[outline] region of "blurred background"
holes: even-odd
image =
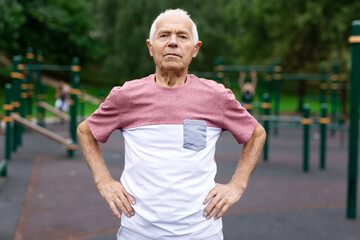
[[[141,77],[154,72],[154,65],[145,44],[152,22],[158,14],[168,8],[182,8],[187,10],[198,27],[199,35],[203,45],[199,55],[192,63],[190,71],[212,71],[216,59],[221,56],[228,65],[265,65],[279,57],[283,62],[283,72],[319,73],[321,63],[338,60],[341,73],[348,73],[350,66],[350,54],[348,40],[350,33],[351,22],[359,16],[360,2],[352,0],[334,1],[330,0],[312,1],[295,0],[291,1],[285,0],[206,0],[174,0],[170,1],[164,0],[149,1],[145,0],[130,1],[126,0],[55,0],[51,1],[41,0],[0,0],[0,77],[2,81],[10,81],[11,66],[8,61],[14,55],[25,55],[27,47],[32,47],[34,51],[42,50],[45,64],[69,64],[74,56],[79,57],[82,70],[80,74],[82,82],[95,86],[110,87],[114,85],[121,85],[125,81]]]
[[[96,109],[113,86],[154,73],[155,67],[146,45],[151,25],[158,14],[169,8],[184,8],[197,25],[200,39],[203,43],[198,56],[193,60],[189,70],[199,76],[215,80],[232,89],[238,100],[252,107],[247,109],[267,126],[270,154],[268,163],[266,150],[254,176],[253,185],[243,200],[225,219],[225,239],[237,239],[240,233],[246,239],[359,239],[359,222],[344,220],[347,170],[352,170],[352,187],[356,188],[358,156],[352,157],[354,165],[347,165],[348,145],[347,135],[356,132],[348,129],[349,89],[351,58],[349,38],[353,21],[360,18],[360,1],[350,0],[206,0],[39,0],[0,0],[0,107],[0,143],[0,152],[15,152],[15,139],[21,139],[22,130],[13,131],[18,124],[10,124],[9,117],[13,108],[30,120],[36,115],[39,126],[43,126],[46,106],[47,116],[53,117],[50,130],[66,140],[60,142],[67,147],[76,142],[76,126],[78,119],[83,120]],[[23,149],[14,155],[15,160],[9,164],[9,181],[0,179],[0,211],[5,213],[0,226],[0,237],[25,236],[18,239],[56,239],[57,234],[80,236],[75,239],[112,239],[118,227],[106,204],[95,189],[90,172],[82,161],[69,161],[63,148],[39,138],[31,132],[25,132]],[[230,135],[226,135],[217,148],[217,159],[221,159],[218,174],[220,182],[226,182],[233,173],[238,156],[238,146]],[[117,134],[105,148],[105,156],[115,176],[120,173],[123,166],[121,135]],[[247,79],[255,68],[259,78],[254,101],[246,102],[241,96],[238,79],[241,72],[247,72]],[[70,116],[53,109],[62,83],[72,84]],[[24,111],[17,110],[13,100],[28,101]],[[328,171],[324,168],[326,140],[328,140]],[[23,56],[21,64],[13,67],[13,56]],[[29,47],[37,57],[32,56],[34,67],[28,63]],[[7,160],[0,163],[0,176],[6,170]],[[317,160],[309,163],[309,152],[312,159],[320,158],[320,171]],[[305,162],[311,166],[312,173],[305,172]],[[357,193],[349,191],[355,206]],[[14,142],[7,141],[13,137],[4,137],[9,132],[14,134]],[[68,158],[74,157],[74,151],[67,148]],[[329,104],[330,121],[323,103]],[[352,149],[360,148],[356,137]],[[98,221],[102,213],[110,220]],[[82,160],[79,149],[75,155],[77,160]],[[75,56],[81,63],[71,65]],[[13,83],[12,89],[4,87],[6,83]],[[80,73],[80,87],[74,84],[78,78]],[[20,87],[20,83],[28,83],[27,89]],[[9,101],[3,105],[5,95],[9,95]],[[72,141],[67,141],[68,132],[69,128]],[[328,122],[331,136],[326,135]],[[307,114],[301,112],[309,104]],[[353,87],[352,97],[359,87]],[[353,122],[357,122],[358,116],[354,115]],[[303,172],[301,172],[301,159],[303,159]],[[32,175],[37,181],[29,181]],[[30,190],[24,199],[28,186]],[[29,87],[36,82],[34,89]],[[356,207],[350,211],[355,214]]]
[[[335,61],[338,65],[337,76],[340,87],[338,105],[342,105],[342,114],[347,117],[347,96],[350,66],[350,46],[348,42],[352,21],[359,17],[360,2],[352,0],[335,1],[327,0],[316,1],[256,0],[210,0],[206,1],[196,0],[159,0],[153,1],[139,0],[135,1],[123,0],[56,0],[52,1],[38,0],[29,1],[21,0],[0,0],[0,79],[3,85],[11,81],[11,58],[16,55],[25,56],[30,46],[35,54],[40,50],[44,58],[43,65],[70,65],[73,58],[78,56],[81,68],[80,75],[81,82],[86,88],[86,92],[96,97],[104,98],[113,86],[122,84],[126,81],[143,77],[153,73],[155,68],[147,49],[146,44],[151,24],[158,14],[169,8],[182,8],[187,11],[197,25],[200,39],[203,43],[199,55],[193,60],[189,70],[199,76],[217,80],[215,73],[215,63],[233,66],[262,66],[275,65],[277,60],[281,60],[281,72],[285,74],[320,74],[322,66],[326,65],[325,74],[332,74],[332,66]],[[319,111],[321,103],[317,100],[319,93],[319,79],[310,79],[298,81],[287,81],[283,77],[280,90],[275,90],[275,85],[266,91],[281,91],[275,94],[282,96],[278,111],[288,114],[300,113],[304,95],[316,96],[311,104],[314,111]],[[240,101],[240,91],[237,82],[239,72],[227,73],[228,82],[220,81],[232,90]],[[63,81],[70,84],[69,72],[44,70],[44,75],[59,81]],[[55,88],[47,88],[46,93],[51,104],[55,103]],[[259,84],[260,91],[256,91],[256,100],[261,102],[262,92],[265,87],[260,84],[267,76],[263,74]],[[87,116],[98,107],[90,104],[86,111]],[[325,93],[330,98],[330,86]],[[0,94],[3,95],[4,89],[0,87]],[[0,97],[0,104],[4,101]]]

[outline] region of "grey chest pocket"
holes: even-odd
[[[206,121],[198,120],[193,120],[185,119],[183,124],[184,140],[183,147],[186,149],[194,150],[195,151],[199,151],[205,148],[206,146],[206,130],[207,126],[206,125]]]

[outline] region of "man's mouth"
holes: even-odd
[[[180,57],[180,55],[173,53],[168,53],[166,54],[165,55],[165,56],[169,56]]]

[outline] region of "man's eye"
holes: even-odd
[[[184,35],[180,35],[180,38],[182,39],[186,39],[188,38]]]
[[[167,36],[166,34],[162,34],[161,36],[160,34],[160,38],[168,37]]]

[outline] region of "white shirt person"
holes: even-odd
[[[198,39],[196,26],[184,10],[177,9],[164,11],[153,23],[147,45],[156,66],[156,72],[144,78],[127,82],[121,87],[115,87],[101,106],[85,121],[78,126],[78,134],[84,156],[93,174],[96,185],[116,216],[121,217],[118,208],[122,211],[121,227],[118,233],[118,239],[138,238],[143,239],[222,239],[222,223],[221,218],[233,204],[239,200],[247,186],[248,181],[258,161],[266,136],[264,129],[240,104],[229,89],[211,80],[201,79],[187,72],[192,59],[196,57],[202,44]],[[216,142],[222,131],[230,131],[238,142],[244,145],[240,159],[232,180],[227,184],[216,184],[214,180],[216,173],[216,163],[214,159]],[[125,166],[120,181],[114,180],[110,175],[104,162],[98,142],[106,142],[111,133],[117,130],[121,130],[125,140]]]

